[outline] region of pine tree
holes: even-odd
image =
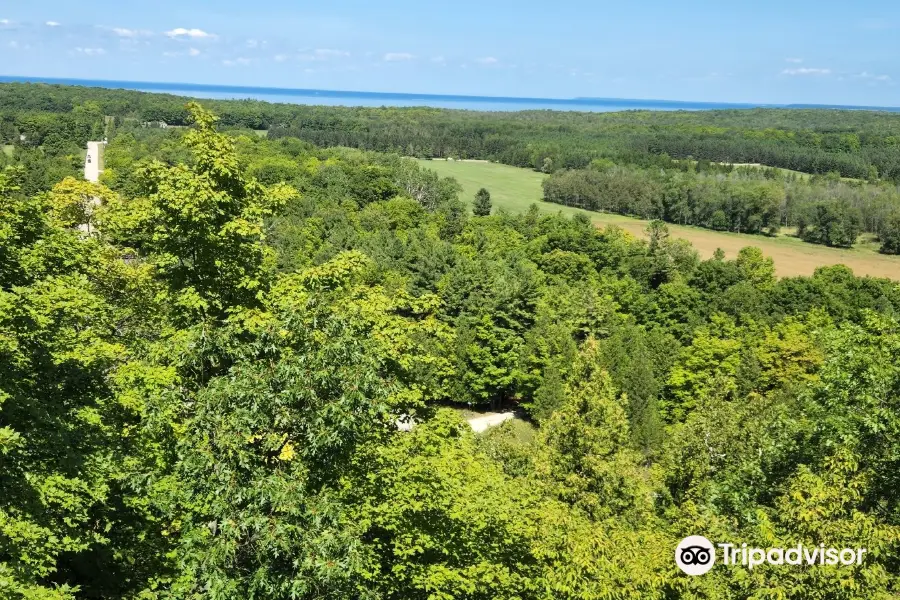
[[[482,187],[476,194],[473,206],[473,212],[475,216],[489,216],[491,212],[492,208],[491,200],[489,191]]]
[[[900,212],[891,216],[884,227],[879,237],[881,244],[880,252],[887,254],[900,254]]]

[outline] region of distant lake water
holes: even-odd
[[[397,107],[423,106],[449,109],[485,111],[559,110],[572,111],[607,112],[631,110],[694,110],[745,109],[762,107],[855,109],[900,111],[899,108],[825,105],[799,105],[751,104],[622,99],[618,98],[526,98],[344,91],[238,86],[73,79],[18,76],[0,76],[0,82],[29,82],[71,85],[161,93],[200,98],[225,100],[234,99],[249,99],[269,102],[314,105],[374,107],[388,106]]]
[[[272,93],[268,88],[257,88],[251,91],[191,90],[166,90],[167,93],[200,98],[225,100],[236,99],[249,99],[275,103],[286,103],[312,105],[373,107],[426,107],[462,110],[485,111],[561,110],[568,111],[609,112],[632,110],[699,110],[741,108],[751,108],[751,105],[695,103],[668,103],[664,101],[633,101],[621,99],[552,99],[425,95],[405,94],[401,95],[360,92],[346,92],[322,90],[304,90],[291,93]],[[139,91],[159,92],[159,89],[144,88]]]

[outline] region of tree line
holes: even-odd
[[[816,178],[809,181],[773,170],[741,168],[725,173],[714,169],[710,172],[699,171],[690,163],[686,169],[667,169],[618,166],[606,161],[594,161],[590,169],[557,171],[543,182],[545,201],[596,211],[608,212],[732,232],[774,235],[783,227],[796,227],[798,235],[806,241],[838,247],[852,247],[861,232],[872,233],[880,239],[882,252],[896,254],[896,228],[900,211],[900,193],[894,185],[871,185],[860,182],[846,182],[837,177]]]
[[[453,157],[485,159],[539,170],[586,167],[597,157],[644,165],[668,157],[730,163],[757,163],[815,174],[837,173],[846,178],[900,180],[900,115],[867,111],[792,109],[768,109],[701,111],[627,111],[616,113],[588,113],[545,111],[501,113],[419,108],[365,108],[288,105],[249,100],[203,100],[204,105],[218,111],[223,126],[268,131],[271,137],[295,137],[323,147],[345,146],[421,157]],[[162,122],[182,127],[190,120],[182,98],[173,95],[55,85],[7,83],[0,86],[0,122],[12,123],[0,131],[8,140],[27,127],[20,115],[64,115],[84,106],[98,106],[103,115],[142,122]]]

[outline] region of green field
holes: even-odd
[[[730,259],[735,257],[740,249],[747,246],[757,246],[774,259],[779,276],[811,275],[817,267],[844,263],[857,274],[900,279],[900,257],[882,255],[877,252],[878,244],[871,239],[865,240],[852,249],[844,250],[806,243],[786,232],[775,238],[753,235],[713,231],[701,228],[668,224],[673,235],[689,240],[704,258],[709,257],[720,247]],[[523,213],[532,204],[537,204],[540,211],[546,213],[587,214],[597,226],[614,225],[641,237],[648,221],[612,214],[595,212],[543,202],[541,183],[546,175],[530,170],[488,162],[466,161],[421,160],[421,164],[436,171],[443,176],[451,176],[457,179],[463,187],[462,198],[470,202],[479,188],[484,187],[490,191],[494,208]]]

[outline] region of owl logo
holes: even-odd
[[[715,552],[713,544],[706,538],[702,536],[689,536],[681,541],[678,545],[675,552],[675,561],[678,567],[685,573],[692,576],[705,574],[712,568],[715,562]]]

